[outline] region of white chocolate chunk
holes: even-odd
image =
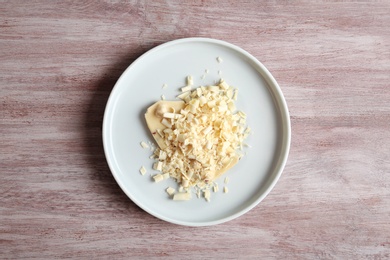
[[[147,109],[145,116],[146,122],[150,131],[152,134],[160,149],[165,149],[166,147],[165,136],[162,131],[164,129],[167,127],[161,121],[164,113],[168,112],[168,110],[172,110],[179,111],[183,108],[185,102],[181,101],[158,101]]]

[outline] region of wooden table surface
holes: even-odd
[[[0,95],[1,99],[0,146],[0,258],[81,258],[88,259],[105,258],[150,259],[162,257],[173,259],[390,259],[390,2],[368,3],[342,3],[231,1],[118,1],[48,1],[0,1]],[[194,36],[221,39],[240,46],[258,58],[273,74],[285,95],[291,115],[292,140],[289,158],[282,177],[268,197],[248,213],[232,221],[214,226],[194,228],[166,223],[148,214],[135,205],[120,189],[107,166],[102,145],[102,117],[108,97],[117,79],[129,64],[146,51],[162,43],[175,39]]]

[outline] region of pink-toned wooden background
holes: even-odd
[[[0,137],[0,258],[119,258],[224,259],[235,258],[274,259],[390,259],[390,1],[374,3],[318,2],[202,1],[93,1],[48,1],[0,1]],[[106,164],[101,141],[102,119],[106,101],[118,77],[131,62],[147,50],[166,41],[191,36],[210,37],[231,42],[249,51],[267,67],[279,82],[289,106],[292,125],[292,141],[289,159],[280,181],[266,199],[251,211],[238,219],[217,226],[193,228],[166,223],[147,214],[126,197],[114,180]]]

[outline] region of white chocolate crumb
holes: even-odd
[[[218,63],[222,63],[223,61],[223,59],[222,58],[218,56],[217,59]]]
[[[228,193],[229,191],[227,187],[225,186],[223,190],[225,192],[223,193]]]
[[[164,89],[168,87],[168,86],[165,82],[162,87]]]

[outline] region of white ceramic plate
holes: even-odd
[[[201,226],[219,224],[236,218],[247,212],[259,203],[271,190],[279,178],[287,160],[290,144],[290,120],[287,106],[279,86],[268,70],[250,54],[238,47],[223,41],[204,38],[186,38],[165,43],[147,52],[131,64],[118,80],[109,98],[104,115],[103,130],[103,139],[106,158],[113,175],[119,185],[131,200],[147,212],[163,220],[180,225]],[[239,95],[236,104],[237,108],[247,113],[247,123],[252,129],[252,135],[245,141],[252,147],[246,149],[247,155],[233,168],[217,181],[221,191],[212,194],[210,203],[198,198],[194,195],[192,201],[172,201],[164,191],[168,186],[177,187],[175,181],[171,180],[154,183],[150,176],[153,171],[150,150],[141,148],[140,141],[154,141],[147,128],[144,117],[145,110],[164,94],[167,100],[174,100],[179,91],[185,84],[185,77],[192,74],[195,86],[212,84],[221,77],[231,85],[239,89]],[[139,172],[140,166],[145,166],[148,171],[143,177]],[[223,184],[226,176],[231,180],[227,185]],[[229,193],[222,192],[224,186],[228,187]],[[224,61],[219,63],[216,57],[221,57]],[[163,84],[168,84],[166,88],[162,88]]]

